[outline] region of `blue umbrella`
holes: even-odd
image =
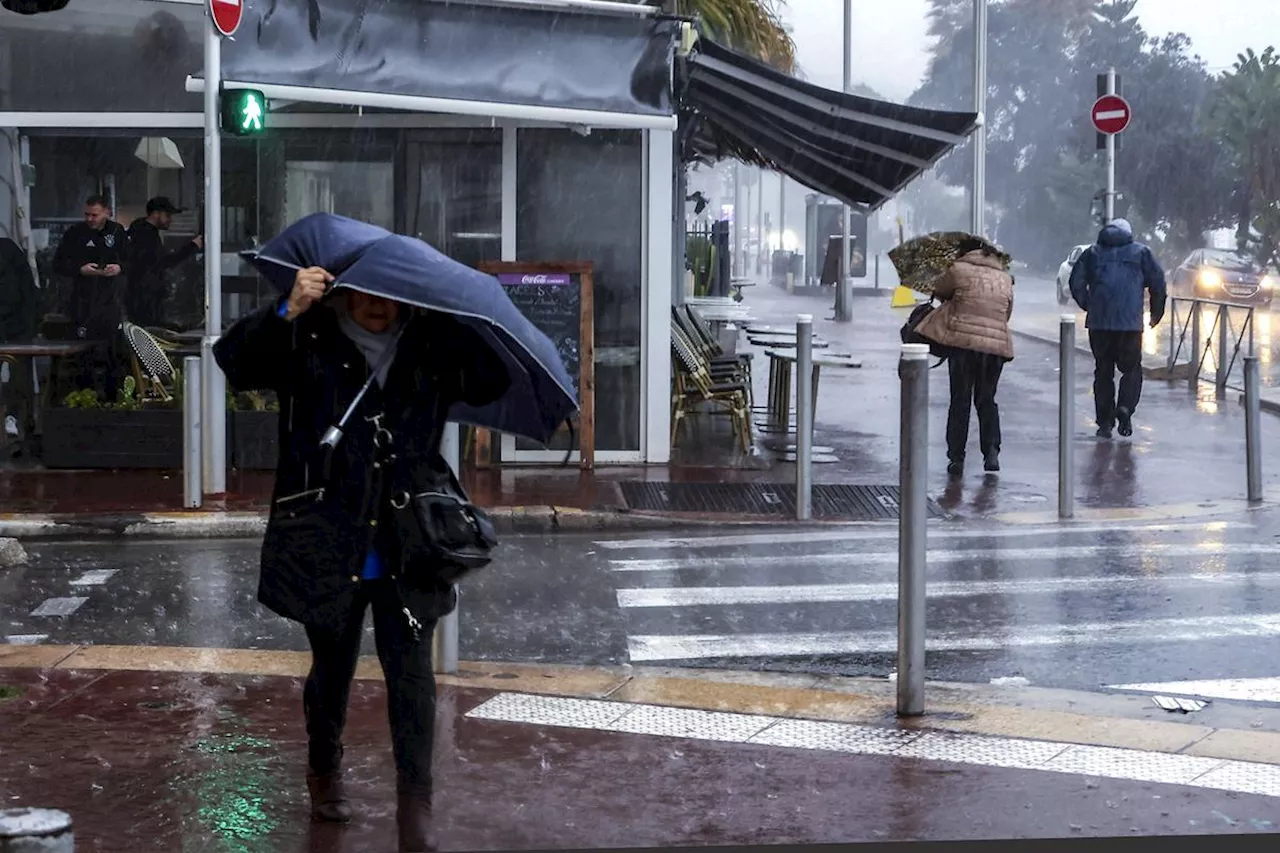
[[[334,287],[357,290],[422,308],[449,314],[476,330],[506,365],[511,381],[506,395],[481,409],[459,404],[450,411],[449,420],[526,437],[545,444],[563,422],[579,409],[571,380],[552,341],[518,310],[496,279],[449,258],[421,240],[398,235],[369,224],[326,212],[306,216],[258,249],[242,253],[279,289],[286,293],[292,286],[296,270],[310,266],[323,267],[335,277]]]

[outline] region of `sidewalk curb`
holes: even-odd
[[[196,539],[260,538],[266,530],[266,510],[237,512],[227,511],[193,510],[185,511],[142,513],[63,514],[0,513],[0,539],[43,540],[77,538]],[[537,505],[486,509],[500,533],[536,533],[665,530],[673,528],[757,524],[762,520],[735,520],[688,513],[663,514],[634,512],[623,509],[588,509]],[[4,565],[4,556],[0,553],[0,565]]]
[[[896,686],[891,679],[645,666],[582,666],[496,661],[461,661],[457,675],[436,675],[440,685],[505,693],[681,708],[697,712],[748,714],[779,718],[949,732],[958,736],[971,735],[1041,740],[1280,765],[1280,707],[1217,700],[1195,715],[1171,715],[1155,706],[1147,692],[1099,692],[973,683],[927,682],[927,713],[921,718],[901,719],[894,713]],[[0,678],[6,669],[44,669],[214,674],[223,676],[304,678],[311,662],[307,652],[139,646],[79,645],[0,645]],[[355,679],[381,682],[383,677],[376,656],[361,657]]]

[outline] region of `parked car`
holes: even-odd
[[[1083,253],[1092,244],[1081,244],[1073,247],[1059,269],[1056,281],[1057,300],[1059,305],[1067,305],[1071,300],[1069,280],[1075,264]]]
[[[1249,257],[1233,250],[1204,248],[1194,251],[1172,273],[1170,283],[1171,295],[1192,297],[1264,307],[1270,307],[1278,280],[1275,270],[1265,270]]]

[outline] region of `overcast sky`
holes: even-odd
[[[887,98],[900,101],[908,97],[919,84],[925,69],[930,39],[927,34],[928,0],[853,0],[853,82],[867,84]],[[1280,1],[1264,0],[1139,0],[1136,12],[1146,30],[1153,35],[1180,30],[1192,39],[1193,47],[1214,71],[1228,69],[1241,51],[1250,46],[1259,52],[1271,43],[1280,48]],[[785,0],[784,19],[792,26],[800,63],[811,82],[839,90],[842,84],[843,0]]]

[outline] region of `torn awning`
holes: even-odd
[[[718,160],[733,157],[780,171],[808,187],[854,205],[876,209],[895,196],[909,182],[966,139],[977,128],[977,114],[926,110],[832,91],[793,78],[701,36],[683,64],[682,140],[685,159]]]
[[[346,106],[473,115],[585,125],[600,128],[675,129],[672,69],[679,22],[645,6],[631,10],[617,3],[552,8],[527,2],[456,3],[443,0],[382,0],[372,3],[349,0],[252,3],[236,36],[222,42],[221,71],[223,86],[259,88],[268,98]],[[202,92],[203,81],[197,74],[188,80],[188,89]]]

